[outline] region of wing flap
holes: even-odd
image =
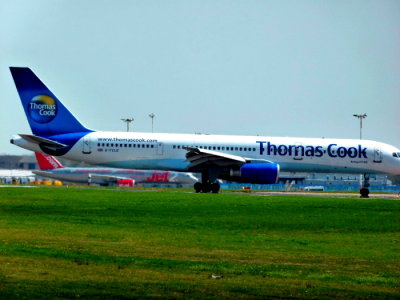
[[[211,150],[197,148],[195,147],[185,147],[183,148],[189,152],[186,155],[187,161],[191,162],[187,168],[192,169],[199,168],[212,165],[218,167],[227,167],[240,166],[247,162],[245,158],[238,156]]]

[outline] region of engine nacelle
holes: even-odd
[[[277,182],[279,177],[279,165],[274,163],[246,163],[238,170],[231,170],[230,173],[231,180],[238,181],[236,182],[250,183],[269,184],[273,184]]]

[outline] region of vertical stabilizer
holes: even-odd
[[[10,67],[11,72],[25,112],[27,118],[33,134],[38,135],[51,135],[82,132],[92,132],[83,126],[69,111],[61,102],[41,81],[29,68],[23,67]]]
[[[55,169],[64,168],[62,164],[54,157],[50,155],[43,154],[35,152],[35,154],[37,161],[39,165],[40,170],[50,170]]]

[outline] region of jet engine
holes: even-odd
[[[238,182],[247,183],[270,184],[274,184],[278,181],[279,173],[279,165],[274,163],[247,163],[242,165],[240,169],[234,169],[230,170],[230,175],[223,179],[225,179]]]

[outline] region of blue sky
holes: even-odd
[[[8,143],[14,133],[31,133],[8,69],[9,66],[29,66],[86,127],[98,130],[123,131],[127,128],[120,118],[134,117],[133,131],[151,131],[150,112],[155,114],[154,124],[155,132],[182,133],[195,133],[311,137],[359,138],[359,124],[353,113],[368,113],[362,137],[400,146],[400,1],[394,1],[133,1],[2,0],[0,4],[0,96],[3,102],[1,111],[0,153],[20,154],[29,152]]]

